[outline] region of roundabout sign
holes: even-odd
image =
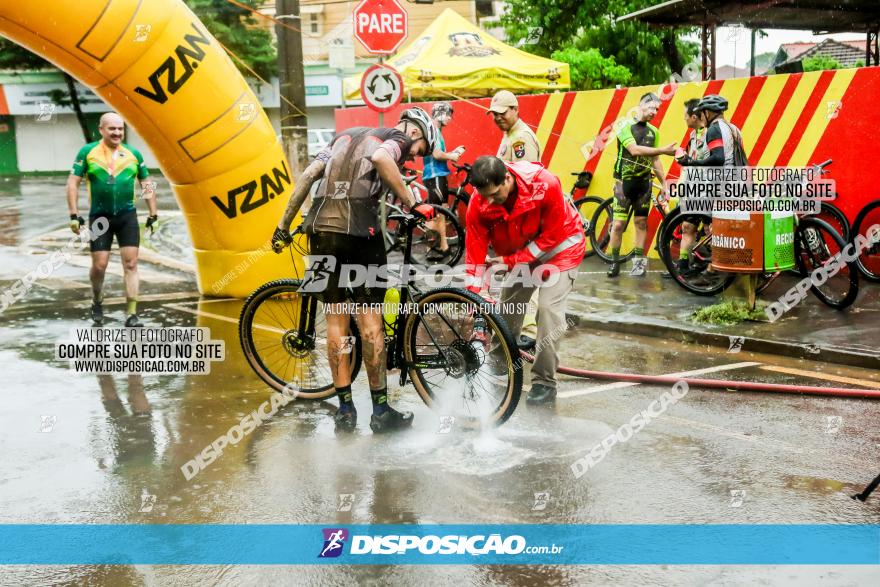
[[[376,64],[367,69],[362,76],[360,91],[362,98],[368,107],[378,112],[387,112],[399,104],[403,95],[403,81],[400,75],[394,68],[384,64]]]

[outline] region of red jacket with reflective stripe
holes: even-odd
[[[477,277],[484,266],[489,246],[493,247],[496,255],[502,256],[509,270],[521,263],[533,265],[552,264],[562,271],[578,267],[585,253],[584,231],[579,213],[566,201],[558,178],[538,163],[517,162],[505,164],[515,179],[517,188],[516,200],[510,213],[502,205],[489,203],[475,191],[469,203],[466,219],[466,254],[467,274]],[[469,289],[479,292],[478,281],[470,283]]]

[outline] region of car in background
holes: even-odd
[[[308,129],[308,157],[311,159],[335,137],[335,130],[327,128],[320,128],[318,129]]]

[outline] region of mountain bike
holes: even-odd
[[[711,216],[699,214],[688,214],[683,219],[680,209],[676,208],[667,215],[660,227],[657,248],[670,274],[680,286],[697,295],[715,295],[730,286],[735,279],[735,274],[724,272],[705,272],[711,261]],[[804,277],[810,274],[815,267],[823,265],[835,254],[844,249],[840,242],[847,243],[850,227],[846,217],[840,209],[826,201],[821,201],[819,214],[813,215],[795,215],[798,227],[806,220],[818,220],[821,224],[807,223],[799,239],[796,228],[795,249],[796,272]],[[849,271],[856,266],[852,263],[838,273],[839,279],[830,284],[828,294],[823,296],[823,287],[814,288],[814,293],[827,305],[837,308],[845,308],[853,303],[858,292],[858,271]],[[681,274],[678,264],[682,227],[686,221],[696,227],[697,237],[689,255],[693,262],[693,267],[685,274]],[[756,293],[760,294],[779,276],[780,272],[769,272],[758,275]],[[813,166],[821,175],[828,174],[825,169],[834,161],[829,159]],[[808,236],[812,246],[808,247],[804,235]]]
[[[445,264],[455,266],[463,256],[465,243],[465,233],[457,217],[448,208],[432,204],[435,210],[435,218],[444,218],[443,228],[448,248],[444,255],[440,249],[441,243],[440,234],[436,228],[441,225],[435,221],[429,227],[427,223],[419,224],[413,228],[411,248],[413,261],[419,265],[428,266],[434,265],[438,258]],[[408,229],[393,217],[406,217],[403,204],[387,189],[380,204],[380,224],[386,245],[386,253],[404,250]],[[427,189],[415,180],[417,176],[404,176],[405,183],[412,191],[417,202],[423,202]]]
[[[712,256],[710,217],[698,214],[682,214],[677,210],[675,215],[670,215],[661,232],[658,244],[662,252],[661,257],[674,281],[692,294],[707,296],[715,295],[725,290],[733,283],[737,274],[719,271],[706,271],[711,264]],[[828,264],[830,260],[844,249],[847,241],[825,221],[812,216],[797,219],[794,235],[794,255],[797,268],[805,275],[811,275],[814,270]],[[859,288],[857,263],[852,261],[840,264],[840,269],[834,277],[830,277],[822,284],[811,283],[811,292],[825,304],[836,309],[844,309],[855,301]],[[696,233],[694,243],[689,252],[690,268],[687,272],[682,272],[677,262],[681,248],[681,224],[688,222],[694,226]],[[783,273],[778,271],[758,274],[756,293],[761,293]]]
[[[400,387],[411,381],[422,400],[434,409],[470,424],[499,425],[511,417],[519,401],[523,383],[522,365],[519,351],[506,323],[483,298],[466,290],[450,287],[420,291],[408,272],[402,276],[396,315],[391,320],[385,312],[387,370],[400,369]],[[328,358],[327,324],[319,294],[301,293],[303,278],[277,280],[263,285],[250,295],[242,307],[239,323],[239,336],[246,359],[259,378],[276,391],[293,390],[300,399],[326,399],[335,394]],[[361,341],[353,318],[350,337],[345,346],[352,380],[358,375],[362,356]],[[389,218],[405,229],[403,265],[411,263],[413,232],[421,221],[414,216],[393,214]],[[302,238],[296,238],[290,250],[306,255]],[[305,277],[320,278],[320,269],[313,266]],[[301,226],[294,234],[301,234]]]
[[[613,209],[615,198],[611,197],[604,200],[595,211],[591,223],[591,231],[589,235],[591,247],[600,258],[607,263],[612,263],[612,254],[610,248],[611,229],[613,225]],[[651,202],[660,214],[664,222],[667,216],[668,201],[660,198],[663,187],[656,183],[652,183]],[[622,263],[632,258],[634,247],[633,243],[624,238],[621,243],[621,248],[618,261]],[[623,231],[625,233],[634,214],[634,209],[630,205]]]
[[[859,213],[854,220],[853,225],[851,242],[855,241],[855,236],[862,235],[868,239],[868,247],[861,252],[857,260],[859,270],[866,279],[873,282],[880,282],[880,232],[867,233],[873,226],[880,225],[880,198],[867,204]]]

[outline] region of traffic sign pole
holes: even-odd
[[[380,128],[384,127],[384,112],[380,111],[378,114],[378,125]],[[379,63],[381,66],[384,62],[384,57],[380,55],[379,59]]]

